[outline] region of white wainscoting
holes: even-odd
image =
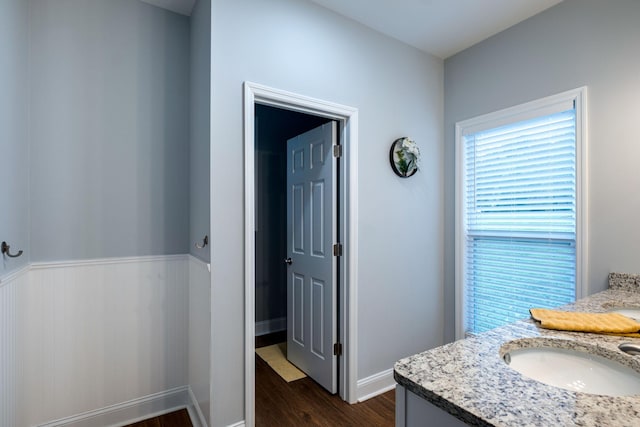
[[[22,338],[21,329],[22,322],[20,317],[24,314],[20,309],[24,300],[24,291],[28,288],[29,272],[29,266],[1,278],[0,285],[0,426],[19,426],[21,401],[17,392],[23,370]]]
[[[111,407],[188,385],[189,264],[187,255],[176,255],[33,264],[26,272],[3,278],[0,284],[0,354],[2,358],[2,397],[0,419],[3,426],[22,426],[39,425]],[[127,417],[142,417],[149,414],[128,411]],[[153,411],[161,411],[162,407],[151,405]]]
[[[209,265],[195,257],[189,256],[189,311],[188,378],[192,393],[192,399],[197,403],[194,409],[197,413],[201,423],[206,426],[210,423],[210,348],[211,326],[211,293]]]

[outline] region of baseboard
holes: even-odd
[[[232,424],[226,427],[245,427],[245,422],[244,420],[236,423]]]
[[[39,427],[86,427],[123,426],[177,410],[186,408],[192,404],[188,386],[183,386],[106,407],[41,424]]]
[[[190,386],[188,392],[190,403],[187,408],[193,427],[208,427],[203,413]]]
[[[362,402],[381,394],[394,389],[396,385],[396,383],[393,377],[393,369],[386,370],[357,381],[357,401]]]
[[[261,321],[256,322],[255,327],[255,335],[258,336],[266,335],[267,334],[281,331],[286,330],[287,326],[287,321],[286,317],[279,318]]]

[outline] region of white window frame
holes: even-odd
[[[455,221],[455,328],[456,340],[465,338],[464,324],[465,302],[464,284],[466,284],[464,251],[465,233],[463,207],[465,162],[463,144],[464,135],[529,119],[551,113],[558,104],[571,102],[575,104],[576,120],[576,258],[576,300],[589,295],[587,275],[588,269],[587,248],[588,238],[587,233],[588,197],[587,174],[587,87],[575,89],[456,123],[455,128],[456,170]]]

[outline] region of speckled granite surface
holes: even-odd
[[[501,358],[504,353],[515,348],[536,346],[566,347],[599,354],[611,358],[640,372],[640,356],[629,356],[618,349],[618,343],[632,341],[640,343],[640,339],[582,333],[554,331],[539,328],[529,319],[492,330],[474,337],[452,343],[400,360],[395,364],[394,377],[399,384],[470,425],[511,427],[516,426],[591,426],[595,427],[614,426],[640,426],[640,396],[614,397],[574,392],[546,385],[527,378],[509,367]],[[561,308],[566,310],[602,312],[621,307],[640,307],[639,275],[625,275],[613,278],[613,288]]]
[[[610,273],[608,279],[610,289],[622,290],[632,292],[640,292],[640,274],[614,273]]]

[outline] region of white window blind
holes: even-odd
[[[564,110],[462,135],[463,163],[462,207],[464,298],[463,320],[465,333],[478,333],[528,316],[530,307],[556,307],[575,300],[576,290],[576,196],[577,192],[576,163],[576,111],[574,107]]]

